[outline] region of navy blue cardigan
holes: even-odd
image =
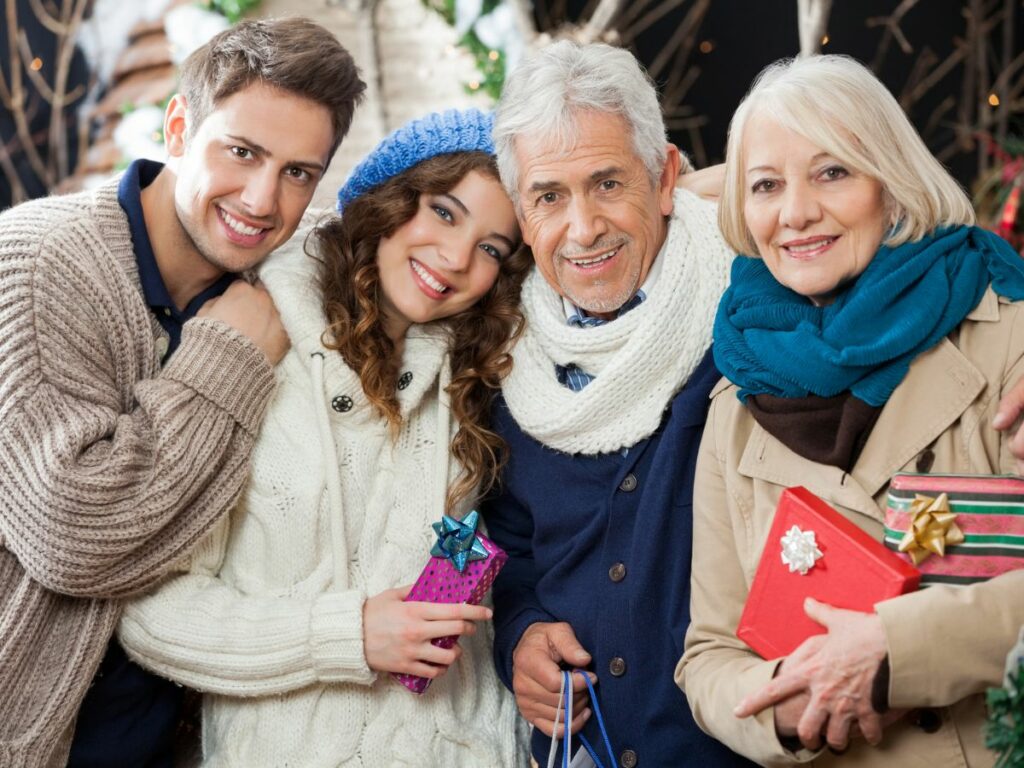
[[[618,764],[657,767],[677,766],[732,767],[750,764],[702,732],[694,722],[687,701],[672,678],[689,621],[692,496],[695,464],[708,406],[709,391],[720,377],[709,352],[669,407],[657,432],[629,449],[627,454],[569,455],[545,447],[518,428],[503,398],[496,399],[493,426],[510,447],[501,489],[481,506],[491,536],[510,556],[494,585],[495,658],[500,678],[511,688],[513,651],[526,627],[535,622],[567,621],[593,660],[592,669],[600,679],[596,689]],[[593,716],[583,731],[603,761],[607,760]],[[551,741],[535,730],[532,749],[538,761],[546,758]],[[620,676],[610,673],[613,658]]]

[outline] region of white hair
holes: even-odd
[[[719,225],[728,244],[738,252],[754,256],[758,251],[744,220],[745,196],[748,190],[744,178],[743,138],[746,125],[754,115],[763,116],[800,135],[851,168],[882,183],[892,228],[883,244],[891,246],[920,239],[939,226],[973,224],[976,218],[968,196],[936,158],[932,155],[892,94],[865,66],[851,58],[838,55],[822,55],[773,63],[761,72],[732,118],[727,146],[725,183],[719,211]]]
[[[634,150],[646,168],[653,184],[658,182],[667,159],[667,136],[654,84],[631,53],[625,50],[600,43],[582,45],[565,39],[545,47],[519,65],[506,80],[496,112],[493,134],[500,176],[511,198],[518,207],[518,172],[515,143],[521,135],[540,135],[556,141],[558,150],[569,152],[575,144],[577,114],[589,111],[616,115],[623,119],[631,131]]]

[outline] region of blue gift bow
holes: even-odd
[[[587,673],[582,670],[577,669],[584,679],[590,695],[592,710],[596,717],[597,724],[610,760],[609,767],[614,768],[615,762],[614,752],[610,742],[594,688]],[[564,723],[565,727],[563,742],[567,746],[569,738],[569,730],[571,722],[571,672],[567,670],[562,672],[564,683],[564,694],[562,703],[565,713]],[[582,745],[587,751],[597,768],[605,768],[590,742],[581,732],[578,736]],[[563,749],[562,768],[569,768],[569,749]]]
[[[487,559],[488,554],[476,534],[476,530],[479,520],[479,514],[474,509],[460,521],[445,514],[440,522],[431,524],[438,537],[430,552],[432,556],[449,559],[460,573],[464,572],[466,566],[469,562]]]

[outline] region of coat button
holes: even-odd
[[[622,562],[617,562],[609,568],[608,574],[611,581],[617,583],[622,581],[626,575],[626,567]]]
[[[621,768],[635,768],[638,764],[638,757],[635,751],[627,749],[621,753],[619,761]]]
[[[167,353],[169,348],[169,340],[165,337],[161,336],[156,339],[155,344],[155,348],[157,355],[157,357],[163,360]]]
[[[918,456],[916,464],[916,471],[919,473],[929,473],[934,463],[935,455],[933,449],[927,448]]]
[[[333,398],[331,402],[332,407],[336,412],[343,413],[348,412],[353,406],[353,401],[348,395],[340,395]]]
[[[405,371],[400,377],[397,385],[399,390],[403,390],[407,388],[411,383],[413,379],[413,373],[410,371]]]
[[[934,709],[927,708],[918,710],[912,715],[911,722],[919,728],[925,733],[930,734],[937,732],[942,727],[942,716]]]
[[[620,677],[624,675],[626,671],[626,661],[622,658],[617,656],[612,658],[609,664],[609,672],[615,677]]]
[[[633,473],[629,473],[624,477],[619,486],[619,489],[624,492],[631,492],[635,490],[638,484],[637,478]]]

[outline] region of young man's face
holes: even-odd
[[[171,103],[167,124],[167,147],[176,176],[174,195],[175,212],[185,234],[199,256],[221,271],[237,273],[253,267],[292,236],[330,159],[333,137],[332,117],[326,107],[300,96],[258,83],[253,84],[221,101],[187,137],[188,106],[178,95],[179,104]]]

